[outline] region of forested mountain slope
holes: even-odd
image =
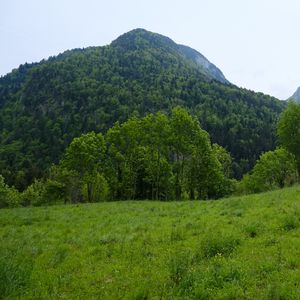
[[[0,172],[6,177],[8,184],[13,184],[22,189],[36,177],[42,176],[49,166],[60,159],[64,149],[74,137],[89,131],[104,132],[113,125],[115,121],[126,121],[130,115],[144,115],[150,112],[169,111],[175,106],[183,106],[199,118],[202,127],[210,133],[212,140],[227,148],[235,159],[235,176],[239,177],[253,165],[260,153],[275,147],[275,125],[278,117],[286,104],[269,96],[239,88],[229,83],[219,69],[210,63],[198,52],[188,47],[175,44],[171,39],[142,29],[137,29],[123,35],[107,46],[71,50],[35,64],[25,64],[0,79]]]

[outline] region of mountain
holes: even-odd
[[[296,91],[289,99],[291,99],[297,102],[300,102],[300,87],[298,87],[298,89]]]
[[[111,45],[126,49],[126,51],[141,50],[143,46],[150,47],[161,47],[170,53],[172,53],[175,55],[182,55],[189,63],[193,65],[205,76],[209,79],[216,80],[223,83],[229,83],[219,68],[218,68],[213,64],[199,52],[187,46],[177,44],[169,38],[159,34],[150,32],[143,29],[136,29],[124,34],[114,41]],[[147,43],[145,46],[145,40]]]
[[[275,126],[279,115],[285,107],[285,103],[269,96],[239,88],[229,83],[220,70],[197,51],[185,46],[178,45],[167,37],[141,29],[136,29],[120,36],[108,46],[69,50],[35,64],[25,64],[0,79],[0,171],[5,177],[8,183],[22,189],[35,178],[43,176],[51,164],[58,162],[65,148],[73,138],[89,131],[105,132],[117,121],[123,122],[133,115],[143,116],[150,112],[163,111],[167,113],[175,106],[183,106],[199,119],[202,127],[210,133],[212,140],[228,149],[235,160],[234,173],[237,178],[250,169],[261,153],[275,147]]]

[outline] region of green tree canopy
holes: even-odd
[[[241,183],[241,189],[247,193],[260,192],[277,188],[281,188],[294,184],[298,179],[298,175],[296,161],[294,155],[282,148],[278,148],[278,149],[264,153],[257,162],[253,169],[249,174],[245,175]]]
[[[117,122],[106,134],[105,139],[101,134],[89,133],[74,139],[66,150],[64,157],[59,166],[63,168],[51,173],[56,174],[52,180],[65,183],[62,190],[73,202],[80,201],[78,194],[78,186],[80,186],[81,196],[89,202],[96,201],[100,198],[104,200],[109,199],[116,200],[139,199],[171,200],[175,199],[214,198],[222,196],[228,189],[224,188],[226,182],[222,166],[215,152],[212,148],[208,133],[201,128],[197,119],[193,117],[183,108],[175,107],[169,116],[160,112],[153,114],[149,114],[143,118],[135,116],[122,123]],[[74,181],[74,173],[78,183],[74,186],[70,183]],[[76,192],[74,197],[70,196],[72,191]],[[67,186],[73,187],[69,190]]]
[[[295,155],[298,165],[298,170],[300,170],[300,104],[290,101],[287,108],[282,114],[280,118],[278,123],[277,132],[279,139],[280,144],[288,151]]]
[[[97,134],[94,132],[89,132],[91,133],[84,134],[77,138],[74,138],[73,140],[66,150],[66,152],[61,164],[64,167],[70,170],[77,172],[82,179],[84,184],[86,184],[87,196],[87,201],[90,202],[92,201],[93,190],[95,187],[95,176],[98,177],[96,174],[104,167],[104,158],[106,151],[106,146],[103,135],[101,133]]]

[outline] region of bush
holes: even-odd
[[[57,203],[63,201],[65,196],[64,188],[63,184],[51,179],[45,181],[41,180],[35,180],[21,195],[21,204],[24,206],[30,206],[28,205],[39,206],[49,204]]]
[[[1,174],[0,177],[0,208],[15,207],[19,206],[20,200],[20,195],[18,191],[13,187],[10,187],[6,184],[5,183],[4,178]]]
[[[45,186],[42,181],[36,180],[22,193],[21,197],[21,201],[22,205],[26,206],[30,205],[37,206],[41,206],[41,205],[46,203],[45,198]]]

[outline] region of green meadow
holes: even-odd
[[[255,195],[229,198],[213,201],[190,201],[172,202],[132,201],[8,209],[0,209],[0,299],[7,299],[263,299],[300,299],[300,186]]]

